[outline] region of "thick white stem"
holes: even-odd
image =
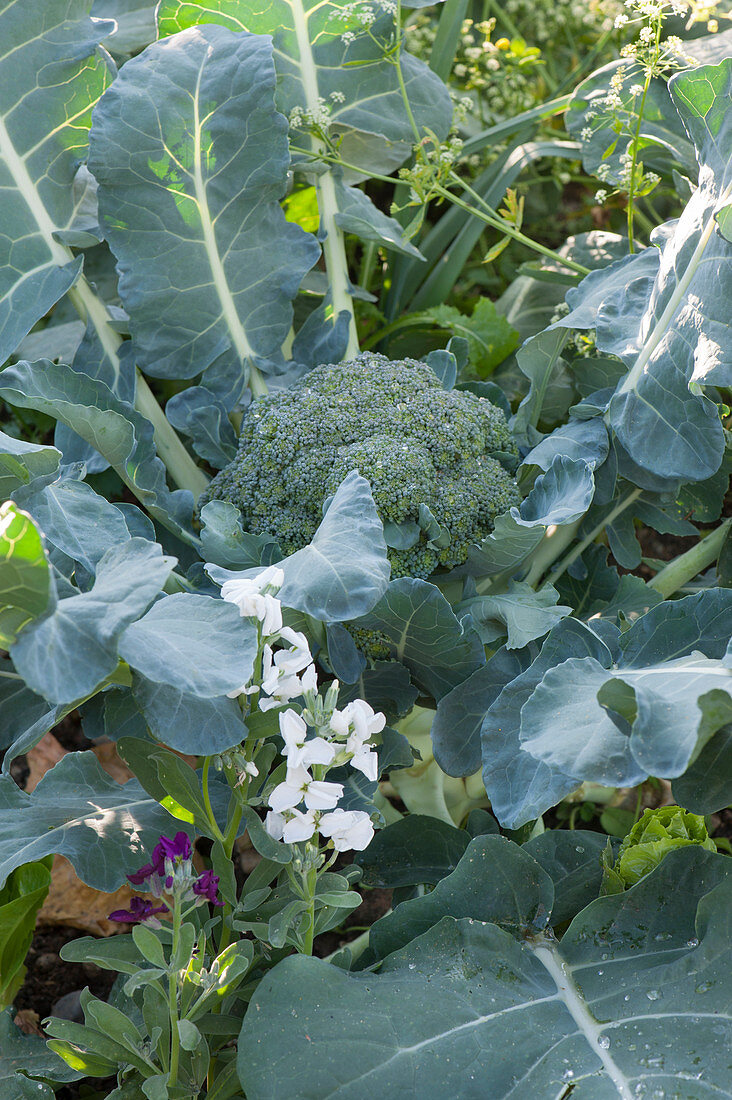
[[[338,211],[334,179],[330,167],[316,178],[316,191],[322,231],[325,235],[323,250],[335,317],[345,310],[350,314],[349,335],[346,358],[352,358],[359,350],[353,303],[349,288],[349,279],[344,237],[334,218]],[[316,119],[321,111],[321,99],[317,71],[311,48],[307,18],[301,0],[292,0],[291,8],[298,47],[301,71],[307,109]],[[316,152],[322,152],[326,150],[316,147]]]

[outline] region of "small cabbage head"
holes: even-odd
[[[671,851],[694,844],[715,853],[716,845],[708,833],[704,818],[674,805],[646,810],[624,839],[613,864],[610,846],[606,851],[604,859],[605,872],[602,892],[606,894],[619,892],[636,884],[653,870]]]

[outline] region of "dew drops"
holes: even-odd
[[[687,947],[691,948],[695,948],[699,946],[699,939],[695,937],[687,940]]]
[[[416,964],[414,963],[409,963],[408,965],[408,969],[411,970],[415,970],[416,968]]]
[[[651,1001],[655,1001],[659,999],[661,995],[660,991],[655,989],[651,989],[646,992],[646,997]]]
[[[610,1046],[610,1040],[608,1036],[603,1035],[598,1038],[598,1046],[604,1049],[608,1049]]]

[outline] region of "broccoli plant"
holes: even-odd
[[[515,468],[519,455],[502,411],[485,398],[466,391],[446,390],[429,366],[413,360],[390,362],[384,356],[366,353],[345,363],[319,366],[289,389],[253,400],[243,419],[236,458],[217,475],[199,500],[199,507],[214,498],[230,502],[239,509],[246,531],[273,536],[285,555],[309,544],[322,518],[323,507],[349,472],[356,469],[368,480],[384,530],[392,576],[428,577],[438,568],[448,569],[466,561],[469,548],[491,534],[496,517],[521,501],[517,485],[500,460]]]

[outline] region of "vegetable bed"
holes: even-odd
[[[730,961],[732,774],[732,341],[732,11],[727,0],[504,0],[262,0],[0,0],[0,1089],[3,1099],[366,1100],[376,1093],[422,1100],[699,1100],[732,1095]]]

